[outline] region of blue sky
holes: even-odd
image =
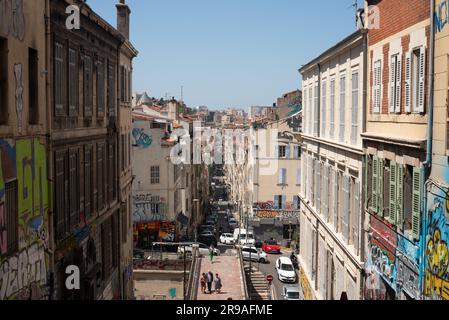
[[[205,105],[212,109],[231,107],[247,108],[252,105],[271,105],[283,93],[302,87],[298,68],[355,30],[354,0],[322,0],[318,1],[292,0],[126,0],[132,10],[131,21],[131,40],[140,53],[134,64],[133,91],[147,91],[150,96],[159,97],[171,96],[180,97],[182,85],[184,88],[184,101],[191,107]],[[91,7],[111,24],[116,25],[116,0],[87,0]]]

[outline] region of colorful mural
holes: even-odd
[[[133,135],[135,141],[135,145],[141,147],[145,149],[149,148],[152,144],[153,140],[151,135],[145,133],[143,129],[134,128],[132,131],[132,135]]]
[[[37,139],[23,139],[15,141],[5,140],[0,140],[0,299],[44,299],[48,294],[46,285],[47,281],[48,257],[47,253],[48,243],[47,217],[50,206],[50,190],[47,172],[47,159],[45,146]],[[6,256],[8,248],[8,236],[6,204],[6,191],[7,183],[16,181],[17,208],[18,218],[18,252]]]
[[[440,190],[438,193],[430,193],[429,204],[433,206],[428,210],[429,214],[427,223],[425,257],[425,279],[424,294],[426,298],[434,300],[449,300],[449,253],[448,249],[449,233],[449,219],[448,212],[449,194]]]

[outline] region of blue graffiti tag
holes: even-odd
[[[140,146],[146,149],[150,147],[153,141],[151,135],[146,135],[148,134],[144,133],[144,129],[140,129],[134,128],[136,129],[133,129],[132,133],[135,140],[135,144],[138,146]]]
[[[435,11],[435,23],[436,31],[440,33],[449,22],[449,0],[444,0],[439,4],[437,9]]]

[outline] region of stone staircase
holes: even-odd
[[[245,264],[245,271],[247,282],[248,292],[250,300],[260,301],[261,300],[270,300],[270,294],[268,290],[268,287],[265,275],[253,268],[253,271],[250,275],[249,265]]]

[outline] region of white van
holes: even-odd
[[[236,244],[253,246],[255,245],[255,241],[253,233],[250,231],[245,230],[247,229],[240,229],[238,228],[234,230],[234,243]]]

